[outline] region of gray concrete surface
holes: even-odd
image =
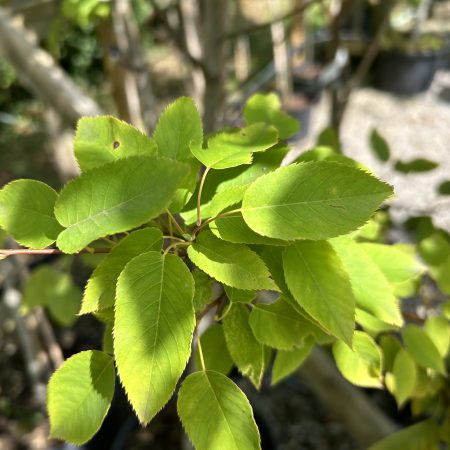
[[[423,214],[432,215],[435,225],[444,228],[450,232],[450,198],[439,195],[435,190],[443,180],[450,179],[450,72],[442,72],[436,74],[433,84],[428,92],[413,97],[403,98],[369,88],[358,89],[352,95],[342,126],[342,147],[345,154],[365,164],[377,175],[394,186],[395,198],[391,200],[393,218],[400,221],[409,216]],[[329,101],[325,95],[312,113],[310,134],[296,145],[296,153],[302,152],[312,147],[319,132],[326,126],[329,108]],[[393,170],[395,160],[408,161],[416,158],[426,158],[439,163],[439,167],[429,172],[404,175]],[[370,150],[369,136],[374,127],[389,141],[391,152],[391,160],[386,163],[380,163]]]

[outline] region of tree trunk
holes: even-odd
[[[5,9],[0,7],[0,53],[13,67],[22,83],[37,97],[53,108],[61,117],[66,125],[73,127],[81,116],[92,116],[101,114],[101,110],[94,100],[87,96],[55,62],[49,54],[38,47],[28,38],[26,30],[16,25]]]
[[[299,376],[304,379],[330,412],[344,424],[363,449],[367,447],[397,430],[396,425],[375,405],[359,390],[353,386],[342,377],[333,363],[324,350],[316,348],[302,366],[299,371]]]

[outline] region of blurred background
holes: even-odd
[[[240,126],[243,104],[255,92],[277,92],[284,108],[301,122],[300,132],[292,138],[287,163],[313,147],[330,148],[358,160],[395,187],[396,196],[364,231],[361,239],[390,243],[415,242],[432,276],[424,275],[405,296],[403,313],[417,323],[444,307],[450,293],[450,35],[450,0],[23,0],[0,0],[0,187],[16,178],[39,178],[57,189],[79,172],[72,154],[73,131],[80,116],[106,114],[117,116],[150,134],[162,109],[181,94],[193,97],[204,117],[205,131],[211,132],[222,126]],[[81,350],[102,347],[102,324],[92,317],[76,317],[84,285],[99,258],[87,255],[72,257],[23,257],[0,262],[0,450],[74,448],[48,439],[48,423],[45,412],[45,387],[51,373],[65,358]],[[343,398],[355,396],[370,408],[379,439],[397,427],[413,423],[410,406],[399,411],[389,392],[362,390],[345,385],[329,361],[318,359],[305,364],[299,372],[272,388],[266,385],[258,395],[241,379],[240,383],[253,403],[265,449],[309,449],[326,450],[366,448],[357,410],[349,420],[340,413]],[[118,394],[103,429],[86,449],[189,449],[172,401],[148,428],[139,428],[123,395]],[[342,392],[335,400],[320,395],[326,388]],[[10,248],[16,244],[1,234],[2,247]],[[57,308],[63,300],[70,308]]]

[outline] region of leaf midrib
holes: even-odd
[[[265,209],[283,207],[295,206],[313,203],[320,203],[343,199],[349,199],[361,197],[370,197],[377,196],[388,192],[383,191],[378,192],[374,192],[367,194],[360,194],[344,196],[324,198],[325,199],[307,200],[292,203],[276,204],[265,205],[261,206],[247,207],[244,206],[245,200],[245,196],[243,205],[242,210],[245,211],[260,209]]]

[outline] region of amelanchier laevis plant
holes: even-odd
[[[382,386],[383,355],[370,330],[370,324],[395,329],[402,325],[399,302],[384,271],[389,253],[387,246],[360,244],[351,233],[363,226],[383,201],[393,194],[392,188],[349,159],[337,154],[310,151],[290,166],[279,167],[289,148],[284,141],[296,133],[299,124],[281,110],[277,96],[256,94],[244,108],[245,127],[204,137],[199,113],[190,98],[179,98],[163,112],[151,139],[125,123],[111,117],[84,118],[79,121],[73,147],[82,174],[58,192],[40,181],[14,180],[0,191],[0,225],[22,245],[41,252],[72,254],[83,253],[106,253],[106,257],[97,265],[84,290],[80,314],[93,314],[106,323],[104,351],[85,351],[72,356],[53,374],[48,387],[48,408],[52,436],[79,445],[89,440],[98,430],[109,409],[113,395],[116,373],[141,424],[148,424],[173,395],[179,382],[178,411],[182,423],[196,449],[260,449],[260,438],[251,407],[245,395],[227,375],[233,365],[258,388],[274,356],[271,381],[276,382],[296,369],[315,345],[333,344],[333,354],[342,373],[356,383],[376,387]],[[196,331],[203,316],[215,308],[216,320],[199,339]],[[195,372],[181,378],[191,357],[193,334],[196,338]]]

